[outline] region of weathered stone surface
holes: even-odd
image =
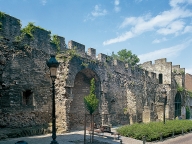
[[[171,119],[175,118],[175,97],[177,93],[181,96],[181,100],[180,105],[185,106],[185,92],[178,93],[177,89],[178,84],[184,88],[184,80],[183,69],[177,66],[172,66],[172,62],[167,62],[166,59],[162,59],[156,60],[154,64],[147,62],[138,66],[132,67],[118,60],[114,60],[110,57],[104,54],[99,54],[96,59],[96,50],[92,48],[86,54],[85,49],[85,45],[72,41],[69,42],[70,49],[66,49],[65,38],[58,37],[61,42],[60,47],[62,53],[57,54],[57,59],[60,63],[55,83],[56,91],[56,112],[57,132],[62,133],[74,129],[82,129],[84,124],[84,119],[86,111],[84,106],[83,97],[89,94],[90,80],[95,77],[96,85],[96,95],[99,100],[99,106],[97,110],[94,114],[95,123],[100,124],[116,125],[123,124],[131,124],[137,122],[141,122],[161,120],[163,112],[162,105],[164,101],[161,91],[164,86],[167,92],[166,119]],[[18,20],[5,14],[5,18],[0,18],[0,21],[3,25],[0,31],[0,121],[0,128],[15,128],[41,126],[51,123],[52,97],[51,81],[49,75],[49,70],[46,64],[46,60],[50,59],[50,54],[55,54],[58,52],[57,47],[50,42],[50,32],[36,27],[33,33],[34,39],[26,36],[20,41],[15,41],[15,37],[20,35],[20,26]],[[87,126],[91,120],[87,116]],[[177,73],[172,70],[177,68]],[[127,114],[124,113],[126,108]]]

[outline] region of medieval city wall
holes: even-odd
[[[183,82],[183,78],[181,75],[175,76],[172,75],[172,64],[164,59],[155,60],[155,65],[148,61],[140,66],[131,66],[104,54],[99,53],[96,57],[96,49],[90,47],[86,53],[84,45],[74,41],[69,41],[68,45],[69,49],[66,49],[65,38],[57,36],[59,43],[56,44],[52,42],[50,32],[36,26],[32,32],[32,37],[22,33],[19,20],[5,14],[0,20],[1,25],[0,34],[0,123],[0,127],[16,127],[42,125],[50,123],[51,119],[52,100],[51,83],[49,75],[49,70],[45,62],[50,58],[50,54],[56,54],[57,59],[60,63],[57,77],[55,85],[56,87],[56,104],[57,126],[58,133],[68,131],[73,128],[81,128],[84,123],[85,109],[83,101],[83,97],[89,94],[90,80],[95,77],[96,85],[96,95],[99,100],[99,106],[95,114],[95,121],[99,124],[108,124],[112,125],[127,124],[137,122],[145,122],[149,121],[162,120],[162,107],[163,99],[161,95],[161,90],[165,84],[168,95],[169,102],[166,111],[166,118],[174,118],[173,112],[171,115],[170,110],[174,111],[173,100],[175,96],[172,91],[176,91],[176,82]],[[162,74],[162,84],[159,84],[159,74]]]

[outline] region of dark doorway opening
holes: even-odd
[[[31,90],[27,90],[23,92],[23,94],[22,105],[32,105],[32,91]]]
[[[159,84],[163,84],[163,75],[161,74],[159,74]]]
[[[175,97],[175,118],[178,117],[178,119],[181,115],[181,96],[179,92],[178,91]]]

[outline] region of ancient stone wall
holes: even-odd
[[[166,62],[166,59],[162,59],[156,60],[154,64],[147,62],[139,66],[131,66],[123,62],[101,53],[96,58],[96,49],[90,48],[85,53],[85,45],[79,43],[71,40],[68,44],[69,49],[66,48],[65,42],[65,38],[58,36],[60,52],[58,46],[51,41],[50,32],[36,26],[32,32],[32,37],[26,34],[22,35],[19,20],[5,14],[0,20],[2,27],[0,31],[0,112],[3,116],[0,121],[6,121],[1,127],[14,127],[15,123],[11,122],[14,116],[16,122],[21,122],[18,126],[40,125],[44,125],[51,122],[51,109],[52,105],[51,101],[51,84],[49,74],[49,70],[46,64],[46,60],[48,60],[51,54],[56,54],[56,58],[60,63],[58,70],[57,78],[55,83],[56,89],[56,100],[57,132],[61,133],[73,129],[82,129],[84,122],[84,117],[86,112],[83,100],[84,96],[89,95],[90,80],[95,77],[96,85],[96,95],[99,100],[99,106],[94,115],[96,124],[105,124],[112,125],[127,124],[137,122],[144,122],[162,120],[162,116],[163,112],[162,107],[164,100],[161,93],[162,88],[165,86],[167,93],[166,118],[170,119],[174,118],[174,99],[177,92],[177,85],[178,83],[183,85],[184,81],[183,74],[173,74],[172,62]],[[21,121],[17,113],[21,113],[25,121]],[[180,67],[174,67],[181,71]],[[88,117],[87,122],[91,120]]]
[[[49,59],[51,53],[56,53],[56,46],[50,43],[50,32],[39,28],[35,27],[32,33],[34,37],[29,37],[27,34],[23,35],[21,39],[18,40],[18,37],[21,37],[20,21],[17,19],[5,14],[4,16],[0,18],[2,25],[0,32],[0,84],[0,110],[1,114],[0,121],[0,127],[19,127],[48,124],[51,120],[51,95],[50,86],[51,86],[48,67],[46,65],[46,60]]]

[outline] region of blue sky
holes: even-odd
[[[114,51],[115,53],[122,49],[126,49],[130,50],[140,58],[140,62],[142,63],[146,61],[153,61],[160,58],[165,58],[174,65],[179,65],[183,68],[186,68],[186,72],[192,74],[192,0],[0,0],[0,11],[20,19],[23,27],[27,25],[29,22],[33,22],[38,26],[51,31],[52,33],[66,38],[66,45],[70,39],[86,45],[86,50],[91,47],[96,49],[97,53],[103,53],[109,55]]]

